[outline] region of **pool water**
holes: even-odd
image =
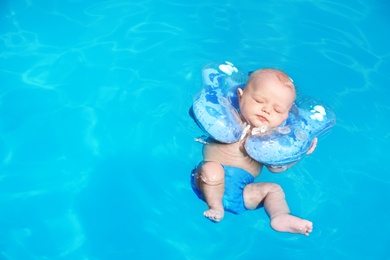
[[[390,172],[387,166],[390,141],[389,121],[390,45],[390,4],[381,0],[339,1],[324,0],[260,1],[182,1],[174,0],[136,1],[114,0],[107,1],[77,0],[68,1],[8,0],[1,2],[0,15],[0,259],[360,259],[390,259],[390,211],[388,201],[390,197]],[[284,70],[293,78],[300,94],[319,98],[332,107],[337,115],[337,123],[330,133],[320,139],[316,151],[283,174],[274,175],[265,170],[257,181],[271,181],[283,185],[292,213],[314,221],[314,230],[309,237],[275,232],[269,226],[269,220],[263,209],[238,215],[227,214],[221,223],[215,225],[201,216],[206,206],[193,193],[189,184],[189,174],[193,166],[201,160],[201,146],[192,139],[202,134],[187,113],[194,96],[201,87],[201,69],[207,62],[230,60],[244,70],[272,67]]]

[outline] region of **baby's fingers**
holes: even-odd
[[[312,142],[311,148],[309,149],[307,153],[308,155],[314,152],[315,149],[318,141],[318,138],[314,138]]]

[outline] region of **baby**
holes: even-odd
[[[282,189],[278,184],[261,182],[254,183],[254,179],[259,176],[263,165],[248,156],[245,150],[245,138],[235,143],[226,144],[211,140],[203,146],[203,161],[192,171],[191,178],[192,187],[198,197],[206,202],[209,208],[204,212],[204,216],[214,222],[218,222],[223,219],[225,210],[236,214],[242,213],[247,210],[253,210],[263,206],[270,218],[270,226],[277,231],[303,234],[308,236],[314,226],[310,221],[291,215]],[[252,73],[244,89],[238,89],[239,106],[241,119],[253,128],[264,126],[271,128],[276,127],[283,123],[287,118],[296,96],[294,85],[289,77],[281,71],[273,69],[261,69]],[[281,172],[292,166],[295,162],[285,167],[276,168],[264,165],[272,172]],[[315,138],[308,154],[313,152],[317,142]]]

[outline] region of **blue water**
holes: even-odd
[[[181,1],[177,0],[133,1],[118,0],[92,1],[5,0],[0,3],[0,259],[336,259],[390,259],[390,225],[389,221],[390,173],[387,164],[389,160],[390,76],[390,3],[379,0],[341,1],[322,0],[260,1]],[[274,232],[263,209],[238,215],[227,214],[222,223],[213,224],[201,216],[206,205],[194,195],[189,184],[189,171],[201,158],[201,146],[192,140],[201,133],[187,113],[201,82],[200,72],[203,65],[214,60],[229,60],[247,71],[267,66],[283,69],[294,79],[300,94],[317,97],[331,106],[337,115],[337,124],[330,133],[321,139],[315,152],[285,173],[274,175],[265,170],[258,180],[276,182],[283,185],[292,213],[314,221],[314,232],[308,237]]]

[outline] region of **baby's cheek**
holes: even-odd
[[[278,116],[276,121],[275,119],[275,125],[276,123],[275,127],[281,125],[285,120],[286,122],[287,116],[281,115],[279,117]]]
[[[287,121],[288,115],[288,113],[284,113],[283,115],[282,113],[282,121],[283,123],[286,119]]]

